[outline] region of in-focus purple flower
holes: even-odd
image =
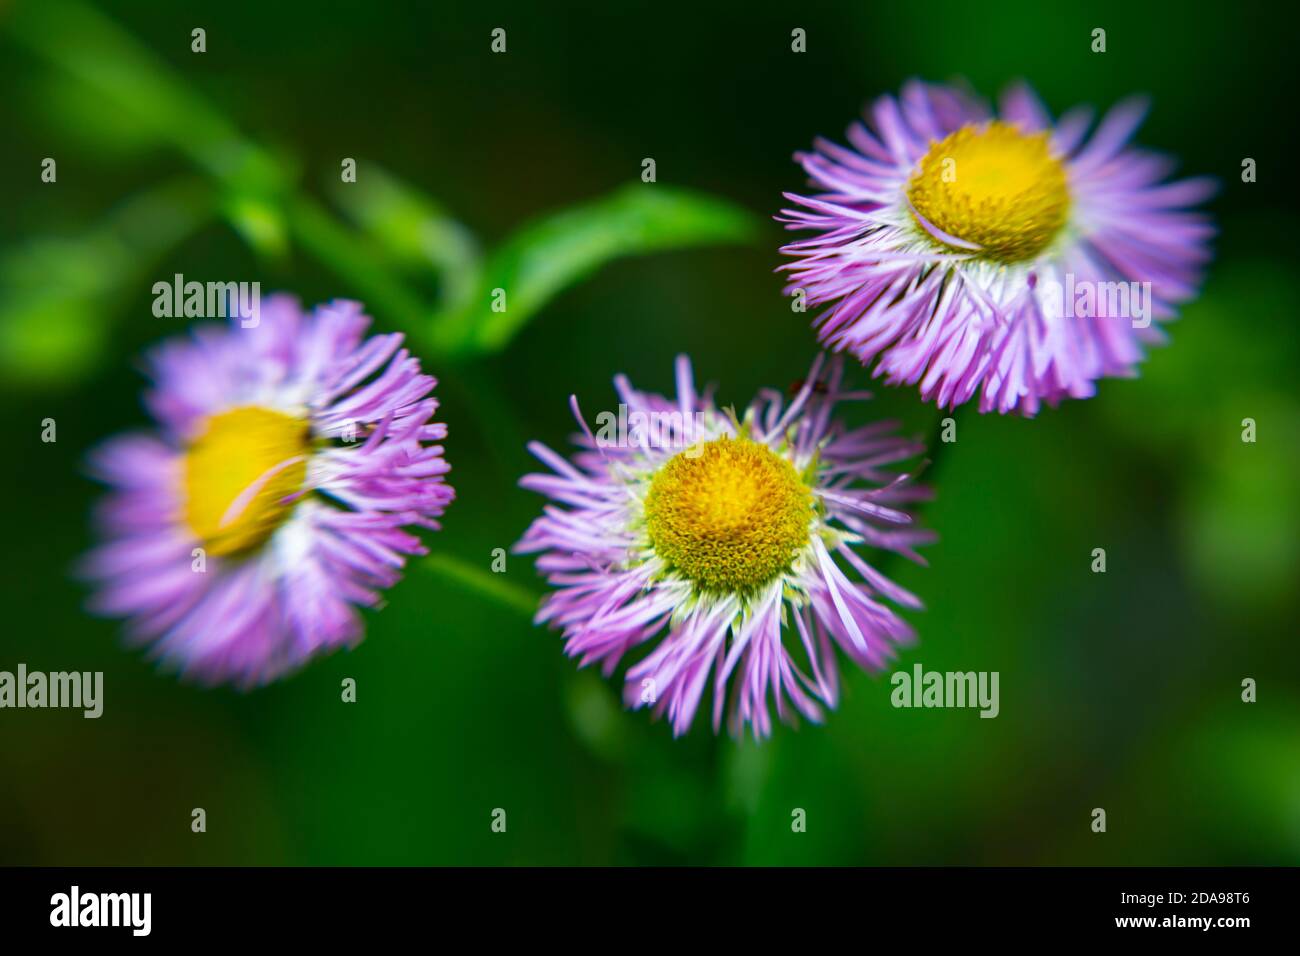
[[[785,194],[797,206],[777,217],[791,229],[816,231],[816,236],[786,245],[791,292],[802,289],[808,306],[829,305],[814,321],[821,341],[833,350],[850,352],[891,384],[920,384],[922,397],[952,408],[980,393],[980,410],[1035,415],[1043,401],[1053,406],[1065,397],[1090,397],[1101,376],[1133,376],[1145,345],[1165,338],[1152,319],[1167,320],[1198,288],[1214,228],[1205,214],[1188,210],[1212,194],[1216,184],[1206,177],[1166,182],[1174,164],[1165,157],[1127,145],[1145,113],[1145,103],[1135,99],[1116,106],[1088,136],[1092,112],[1081,107],[1054,122],[1028,86],[1015,85],[1003,96],[998,114],[961,90],[912,81],[898,98],[883,96],[871,108],[867,124],[855,123],[847,132],[850,148],[821,140],[798,160],[821,192],[809,197]]]
[[[563,630],[568,654],[611,674],[624,656],[652,644],[626,674],[624,697],[628,706],[668,714],[675,736],[687,731],[710,681],[715,733],[726,711],[730,732],[739,736],[747,724],[758,739],[771,734],[770,699],[779,718],[789,723],[798,713],[817,723],[838,698],[836,647],[864,669],[881,669],[893,656],[893,644],[910,641],[914,633],[889,604],[919,609],[920,600],[879,573],[857,550],[893,551],[924,564],[914,549],[934,536],[914,527],[905,506],[928,493],[889,467],[923,452],[923,445],[895,436],[892,421],[847,430],[831,417],[835,403],[869,396],[843,390],[841,361],[819,359],[788,403],[780,392],[764,389],[741,417],[715,406],[709,392],[697,394],[689,360],[680,356],[676,369],[677,400],[636,391],[623,375],[614,379],[621,411],[601,413],[594,435],[572,401],[582,431],[572,463],[538,442],[528,447],[554,474],[528,474],[520,484],[553,500],[516,546],[518,552],[541,554],[536,564],[553,587],[536,619]]]
[[[126,618],[130,640],[200,683],[262,684],[292,671],[316,655],[358,643],[364,632],[357,606],[379,605],[380,590],[396,583],[406,556],[426,552],[408,526],[433,528],[454,493],[444,481],[446,425],[430,421],[439,403],[429,395],[436,383],[403,348],[400,333],[363,337],[370,321],[356,302],[336,301],[305,315],[294,299],[276,295],[263,304],[256,327],[201,325],[190,338],[166,341],[147,358],[154,387],[145,400],[161,432],[116,436],[92,455],[92,472],[112,489],[96,515],[106,541],[84,558],[84,573],[97,586],[90,605],[99,614]]]

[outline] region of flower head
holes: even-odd
[[[1133,100],[1113,108],[1089,138],[1090,112],[1073,110],[1055,124],[1027,86],[1015,86],[1003,97],[999,114],[957,89],[913,82],[898,97],[884,96],[871,107],[869,125],[856,124],[847,131],[851,149],[818,139],[814,151],[796,157],[821,192],[811,197],[786,194],[798,206],[777,217],[790,228],[818,233],[782,248],[794,261],[783,266],[808,305],[827,307],[814,322],[824,345],[853,354],[891,384],[919,384],[924,398],[952,408],[980,393],[980,410],[1035,414],[1043,402],[1054,405],[1066,397],[1090,397],[1102,376],[1132,376],[1147,343],[1161,342],[1165,336],[1151,320],[1168,320],[1198,287],[1213,229],[1206,215],[1188,210],[1214,193],[1214,181],[1203,178],[1165,182],[1173,165],[1163,157],[1127,145],[1146,108]]]
[[[655,645],[627,670],[624,697],[628,706],[668,713],[675,735],[689,729],[711,674],[713,726],[718,731],[725,711],[733,734],[749,725],[757,738],[771,734],[769,698],[783,721],[800,714],[816,722],[838,699],[836,647],[863,668],[880,669],[914,633],[889,604],[920,608],[920,602],[865,561],[858,549],[896,552],[923,564],[914,549],[934,536],[913,526],[906,505],[927,493],[889,467],[920,454],[924,446],[893,435],[891,421],[847,430],[831,417],[836,403],[867,396],[843,390],[841,360],[819,360],[791,398],[767,389],[742,413],[717,409],[709,393],[697,394],[689,361],[683,356],[677,362],[677,400],[636,391],[622,375],[614,380],[621,404],[615,433],[613,412],[594,435],[572,404],[584,432],[575,439],[581,450],[569,461],[537,442],[528,447],[554,473],[527,475],[520,483],[553,499],[515,548],[540,555],[536,563],[553,587],[536,619],[562,629],[568,654],[611,674],[623,657],[646,643]]]
[[[363,337],[370,321],[355,302],[335,301],[305,315],[291,298],[276,296],[265,302],[256,325],[199,326],[191,338],[167,341],[147,358],[154,386],[146,401],[161,431],[112,438],[93,453],[92,472],[112,489],[97,514],[106,541],[84,559],[84,573],[97,587],[90,607],[99,613],[127,619],[130,638],[185,674],[205,683],[261,684],[289,672],[316,655],[359,642],[364,630],[356,608],[380,603],[379,590],[395,584],[406,555],[425,553],[409,526],[433,528],[454,493],[443,481],[445,425],[430,421],[439,403],[429,395],[436,383],[403,348],[400,334]]]

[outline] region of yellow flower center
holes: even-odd
[[[656,472],[644,504],[648,533],[656,553],[675,570],[707,592],[746,593],[764,584],[786,569],[809,541],[809,526],[814,514],[814,497],[790,463],[772,452],[767,446],[747,439],[723,437],[677,454]]]
[[[1014,126],[996,120],[982,127],[965,126],[932,145],[909,182],[908,195],[915,212],[948,235],[981,246],[984,257],[1007,263],[1031,259],[1047,247],[1066,221],[1070,201],[1065,167],[1051,152],[1047,133],[1024,134]]]
[[[301,490],[305,481],[310,429],[306,421],[285,414],[257,407],[240,407],[209,417],[203,433],[190,447],[184,459],[185,519],[192,530],[202,540],[209,555],[228,555],[260,545],[281,525],[291,511],[293,502],[286,500]]]

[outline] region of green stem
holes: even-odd
[[[530,619],[536,613],[541,596],[528,589],[512,583],[498,574],[445,552],[437,552],[422,561],[423,566],[478,595],[519,613]]]
[[[363,243],[311,198],[302,197],[292,201],[289,210],[290,230],[307,251],[352,284],[358,296],[378,310],[386,313],[391,324],[408,329],[420,328],[427,314],[424,305]]]
[[[939,466],[948,456],[949,446],[957,444],[956,440],[949,442],[943,441],[944,423],[947,419],[952,418],[955,426],[959,424],[963,406],[949,411],[940,410],[937,418],[926,441],[927,465],[922,476],[926,483],[932,483],[939,470]],[[954,439],[959,437],[954,431]]]

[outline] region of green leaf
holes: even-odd
[[[222,181],[245,189],[254,181],[260,190],[281,187],[286,176],[275,158],[241,137],[236,127],[182,81],[169,66],[107,16],[88,5],[72,0],[44,0],[18,5],[9,22],[12,33],[22,43],[91,90],[92,101],[114,111],[137,141],[151,137],[156,145],[169,145],[188,155],[195,164]],[[98,130],[110,134],[115,126],[100,123]]]
[[[53,70],[38,76],[33,76],[26,87],[29,114],[47,117],[60,136],[69,140],[85,153],[108,162],[137,158],[139,153],[158,148],[160,143],[152,127],[138,115],[119,109],[115,101],[100,90],[65,72]]]
[[[14,36],[90,93],[90,101],[130,125],[132,146],[165,145],[177,149],[219,184],[220,212],[260,256],[282,260],[291,240],[339,274],[389,324],[407,328],[421,338],[429,358],[466,358],[500,351],[554,296],[614,259],[628,255],[718,243],[746,242],[756,234],[756,218],[727,201],[657,184],[634,184],[600,200],[556,213],[526,227],[507,240],[483,266],[472,236],[433,202],[379,169],[363,166],[353,191],[340,191],[338,199],[362,230],[355,234],[297,188],[297,170],[290,161],[251,142],[164,62],[110,19],[79,0],[46,0],[21,6],[8,23]],[[405,272],[430,269],[438,281],[438,298],[431,311],[423,296],[407,285]],[[87,124],[87,136],[105,135],[112,125]],[[494,311],[497,289],[505,290],[506,309]],[[56,341],[73,343],[76,337],[60,335]]]
[[[237,193],[226,199],[221,207],[225,218],[251,248],[264,258],[283,261],[287,257],[289,249],[289,231],[288,218],[281,204],[255,193]]]
[[[500,351],[560,291],[582,280],[612,260],[629,255],[712,244],[748,242],[757,234],[756,217],[726,200],[656,184],[635,184],[621,189],[605,198],[553,214],[520,230],[492,254],[470,306],[436,316],[430,334],[439,350],[462,356]],[[505,310],[493,311],[494,289],[505,292]]]
[[[178,151],[221,185],[225,199],[222,210],[230,223],[260,256],[278,259],[287,254],[287,228],[283,207],[297,175],[291,162],[245,139],[236,127],[166,63],[107,16],[75,0],[46,0],[39,4],[25,4],[15,13],[10,26],[15,37],[59,70],[49,87],[48,106],[59,111],[62,123],[77,125],[79,137],[111,153],[125,141],[127,148],[168,147]]]
[[[115,304],[174,246],[212,218],[214,206],[210,190],[201,183],[186,178],[132,198],[92,230],[77,238],[32,240],[9,251],[0,261],[0,374],[8,382],[38,385],[74,380],[94,365],[108,339],[108,322]]]

